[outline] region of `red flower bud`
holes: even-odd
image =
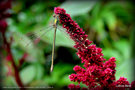
[[[6,30],[7,26],[7,22],[4,20],[0,20],[0,32],[4,33]]]

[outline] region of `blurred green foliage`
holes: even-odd
[[[74,65],[81,65],[81,60],[76,56],[76,51],[73,47],[74,43],[69,37],[69,36],[59,30],[57,30],[55,56],[54,67],[54,71],[50,74],[51,54],[53,35],[53,30],[52,26],[49,26],[53,19],[52,14],[53,16],[53,9],[58,6],[63,7],[71,16],[83,29],[88,34],[88,38],[93,41],[97,46],[102,48],[104,56],[107,60],[111,57],[116,57],[117,61],[116,62],[117,66],[116,79],[119,79],[120,76],[124,76],[131,82],[133,79],[133,73],[132,64],[130,36],[133,25],[134,18],[133,14],[134,8],[133,10],[133,5],[129,2],[98,2],[90,1],[92,2],[86,1],[75,2],[62,1],[64,2],[50,0],[45,2],[45,1],[20,0],[18,1],[14,1],[12,9],[13,13],[12,17],[7,20],[9,25],[8,33],[14,38],[14,42],[12,44],[12,51],[17,64],[19,63],[19,59],[23,56],[24,53],[28,53],[28,56],[23,64],[20,69],[20,75],[23,82],[26,86],[50,86],[62,88],[66,88],[68,84],[72,83],[67,76],[73,73],[73,69]],[[41,27],[43,30],[48,30],[49,32],[41,37],[41,42],[36,45],[32,42],[30,38],[25,34],[29,32],[33,33],[37,36],[42,35],[40,31]],[[13,85],[17,85],[12,77],[9,76],[4,78],[6,82],[3,84],[7,86]],[[25,46],[28,41],[30,44],[29,46]],[[60,24],[58,29],[63,29]],[[9,70],[4,68],[5,73]],[[23,40],[19,39],[22,38]],[[48,27],[50,28],[45,28]]]

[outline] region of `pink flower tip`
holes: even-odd
[[[62,14],[66,12],[63,8],[57,7],[54,8],[54,13],[57,14]]]
[[[116,61],[115,57],[110,57],[112,58],[108,59],[114,62]]]
[[[75,75],[77,74],[71,74],[70,76],[69,74],[69,79],[72,81],[76,81],[77,76]]]
[[[116,85],[129,85],[129,81],[128,83],[127,78],[123,77],[120,77],[120,79],[116,81]]]
[[[75,71],[81,70],[81,67],[77,65],[72,69]]]
[[[76,87],[75,86],[74,84],[70,84],[69,83],[68,88],[72,89]]]

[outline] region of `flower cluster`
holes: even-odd
[[[88,86],[89,89],[102,87],[116,87],[116,85],[129,85],[129,82],[124,77],[120,77],[120,79],[116,81],[115,78],[116,69],[115,71],[116,64],[115,63],[116,59],[113,57],[112,57],[107,61],[104,60],[102,50],[101,48],[97,48],[96,45],[91,45],[92,41],[90,41],[86,38],[88,37],[83,30],[79,26],[76,22],[71,19],[70,15],[66,13],[66,12],[63,8],[57,7],[55,7],[54,12],[57,16],[58,15],[60,23],[63,25],[63,28],[66,28],[66,32],[69,34],[70,38],[74,40],[75,41],[75,45],[74,46],[77,50],[77,54],[79,58],[81,58],[83,64],[84,62],[84,68],[81,67],[77,65],[72,69],[77,73],[69,75],[70,80],[76,82],[80,83],[81,82],[87,86]],[[71,89],[75,89],[77,86],[78,90],[80,88],[78,85],[76,86],[72,84],[70,84],[69,87]],[[103,62],[104,61],[106,62]]]
[[[9,11],[11,8],[11,1],[13,0],[0,0],[0,33],[2,36],[2,40],[3,38],[2,43],[2,49],[0,46],[0,50],[3,51],[4,49],[7,53],[7,56],[6,57],[7,61],[10,61],[14,70],[13,76],[15,77],[16,83],[17,83],[19,87],[23,87],[24,86],[21,80],[19,75],[19,71],[17,66],[14,60],[13,55],[11,50],[11,46],[12,36],[10,39],[11,41],[8,42],[5,33],[6,35],[6,32],[8,25],[6,21],[6,18],[12,15],[11,14]],[[11,72],[12,68],[8,67],[9,73],[8,71],[8,75],[11,74],[12,70]]]
[[[10,13],[8,11],[9,8],[11,8],[11,0],[1,0],[0,3],[0,32],[4,33],[7,27],[7,21],[6,23],[5,18],[9,17],[10,15]]]
[[[5,33],[7,29],[8,25],[6,21],[6,17],[7,18],[11,15],[8,11],[11,7],[11,0],[1,0],[0,3],[0,34],[1,32],[3,36],[5,36]],[[6,58],[6,60],[10,61],[11,59],[11,54],[8,54]],[[4,49],[6,47],[5,45]],[[6,37],[2,37],[4,38]],[[4,40],[3,39],[3,41],[4,41]]]

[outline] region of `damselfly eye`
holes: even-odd
[[[55,18],[56,16],[54,13],[53,17]]]

